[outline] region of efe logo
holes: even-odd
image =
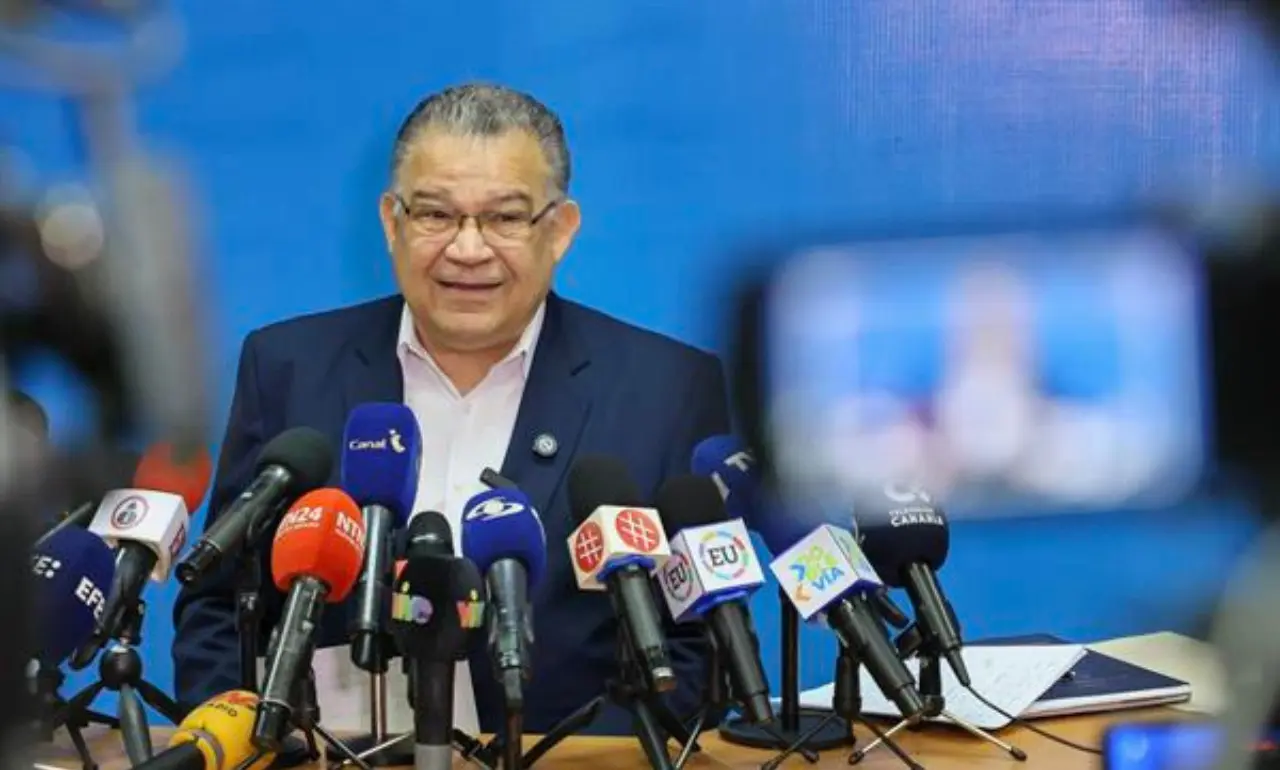
[[[100,620],[105,604],[105,593],[99,588],[87,577],[82,577],[77,586],[73,596],[91,610],[95,620]]]
[[[407,451],[400,433],[392,427],[387,437],[376,439],[353,439],[348,442],[348,449],[352,451],[384,451],[388,449],[400,455]]]
[[[464,516],[464,521],[473,521],[480,520],[489,521],[520,513],[526,510],[524,505],[516,501],[495,497],[478,504],[470,509]]]
[[[51,579],[55,576],[62,565],[60,561],[50,556],[44,555],[32,555],[32,575],[46,579]]]

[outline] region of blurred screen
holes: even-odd
[[[1187,723],[1156,723],[1120,725],[1109,729],[1104,740],[1104,770],[1208,770],[1215,765],[1222,739],[1222,726],[1213,723],[1191,722]],[[1254,767],[1260,770],[1269,770],[1277,766],[1277,747],[1274,739],[1261,740],[1254,748],[1256,759]]]
[[[958,506],[975,505],[995,513],[1006,503],[1064,510],[1164,503],[1184,495],[1199,479],[1207,448],[1204,307],[1201,265],[1193,249],[1170,232],[1136,227],[1122,230],[1062,231],[851,243],[806,251],[787,258],[765,292],[765,429],[782,479],[844,494],[906,478],[925,485]]]

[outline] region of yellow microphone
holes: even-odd
[[[260,753],[251,745],[250,740],[259,703],[259,696],[253,692],[237,690],[215,696],[190,712],[170,739],[169,748],[135,767],[134,770],[265,770],[275,759],[275,753]]]

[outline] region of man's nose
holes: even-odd
[[[473,263],[483,261],[490,257],[490,250],[476,222],[473,218],[468,217],[462,224],[457,234],[446,251],[446,255],[451,259],[461,262]]]

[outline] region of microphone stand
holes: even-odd
[[[258,692],[258,677],[257,673],[260,625],[263,613],[261,592],[262,568],[260,554],[251,541],[246,543],[235,556],[236,606],[236,626],[239,637],[240,657],[240,684],[244,690]]]
[[[685,743],[674,764],[674,770],[681,770],[695,748],[697,739],[708,725],[714,726],[722,723],[726,714],[738,699],[732,689],[717,640],[708,627],[707,632],[709,647],[706,680],[704,684],[703,705],[693,717],[689,741]],[[775,740],[784,741],[784,737],[771,722],[754,726],[759,730],[774,736]],[[816,763],[819,758],[817,754],[800,746],[798,750],[809,763]]]
[[[650,692],[639,664],[632,652],[633,643],[625,619],[619,622],[618,648],[617,653],[620,676],[607,682],[605,693],[593,699],[550,729],[522,758],[524,767],[531,766],[556,745],[593,722],[607,701],[629,712],[632,716],[636,735],[653,770],[675,770],[666,749],[668,735],[695,751],[700,750],[690,732],[670,710]]]
[[[80,760],[83,770],[97,770],[98,764],[93,760],[81,731],[94,723],[115,730],[120,728],[120,720],[86,708],[73,711],[59,692],[65,680],[65,676],[59,667],[40,665],[34,677],[34,696],[37,713],[37,741],[51,742],[57,727],[65,727]]]
[[[145,601],[139,600],[124,611],[116,641],[107,648],[99,659],[99,680],[72,697],[66,707],[68,713],[84,713],[103,688],[118,693],[118,717],[126,752],[132,765],[140,764],[152,756],[153,750],[144,704],[148,705],[176,725],[182,720],[182,709],[158,688],[143,678],[143,661],[135,646],[142,644],[141,632],[145,611]]]
[[[355,751],[355,756],[372,767],[404,767],[414,765],[413,731],[389,738],[379,742],[370,741],[371,736],[363,736],[355,740],[371,743],[361,750],[355,750],[355,743],[346,744]],[[487,745],[456,727],[452,731],[452,745],[463,760],[474,764],[483,770],[493,770],[492,748],[499,741],[496,737]],[[408,699],[410,707],[414,707],[412,677],[417,675],[406,659],[402,659],[406,675],[410,680]],[[353,764],[353,760],[345,758],[339,762],[330,764],[334,770]]]
[[[320,711],[317,698],[314,671],[309,665],[304,675],[294,684],[292,700],[294,706],[290,715],[290,721],[293,727],[303,733],[307,752],[306,762],[318,762],[321,756],[316,739],[317,733],[325,743],[329,751],[342,756],[344,764],[354,764],[362,770],[371,770],[368,764],[346,745],[320,724]],[[277,760],[276,766],[282,766]]]
[[[347,744],[355,754],[371,767],[380,768],[401,766],[414,763],[412,745],[404,742],[412,737],[412,732],[396,737],[389,736],[388,731],[386,676],[389,666],[389,654],[390,640],[380,632],[374,642],[374,663],[368,671],[370,687],[369,691],[370,727],[368,734],[353,737]]]
[[[915,654],[919,662],[919,687],[925,706],[922,718],[915,720],[903,719],[865,747],[856,750],[849,756],[849,764],[857,764],[872,750],[906,727],[922,724],[924,720],[942,718],[968,732],[972,735],[997,747],[1019,761],[1026,761],[1027,755],[1023,750],[998,738],[947,710],[942,688],[942,667],[941,652],[937,647],[933,635],[922,631],[918,624],[911,624],[894,640],[899,653],[905,659]]]
[[[802,748],[808,751],[821,751],[851,744],[853,740],[850,725],[837,719],[829,719],[829,714],[801,710],[799,704],[799,615],[788,596],[779,589],[780,615],[781,677],[779,727],[767,729],[751,724],[741,717],[734,718],[720,728],[720,734],[728,742],[755,748],[781,750],[792,748],[792,753]]]
[[[856,740],[852,728],[853,721],[860,723],[876,736],[875,746],[882,742],[911,770],[925,770],[922,766],[915,762],[892,738],[890,734],[881,732],[876,726],[862,717],[862,701],[860,683],[860,661],[854,651],[841,644],[837,659],[831,712],[818,724],[811,728],[814,732],[824,729],[827,723],[842,724],[849,726],[849,741]],[[790,746],[762,766],[761,770],[776,770],[789,755],[801,749],[808,739],[803,734]],[[850,764],[855,763],[851,756]]]

